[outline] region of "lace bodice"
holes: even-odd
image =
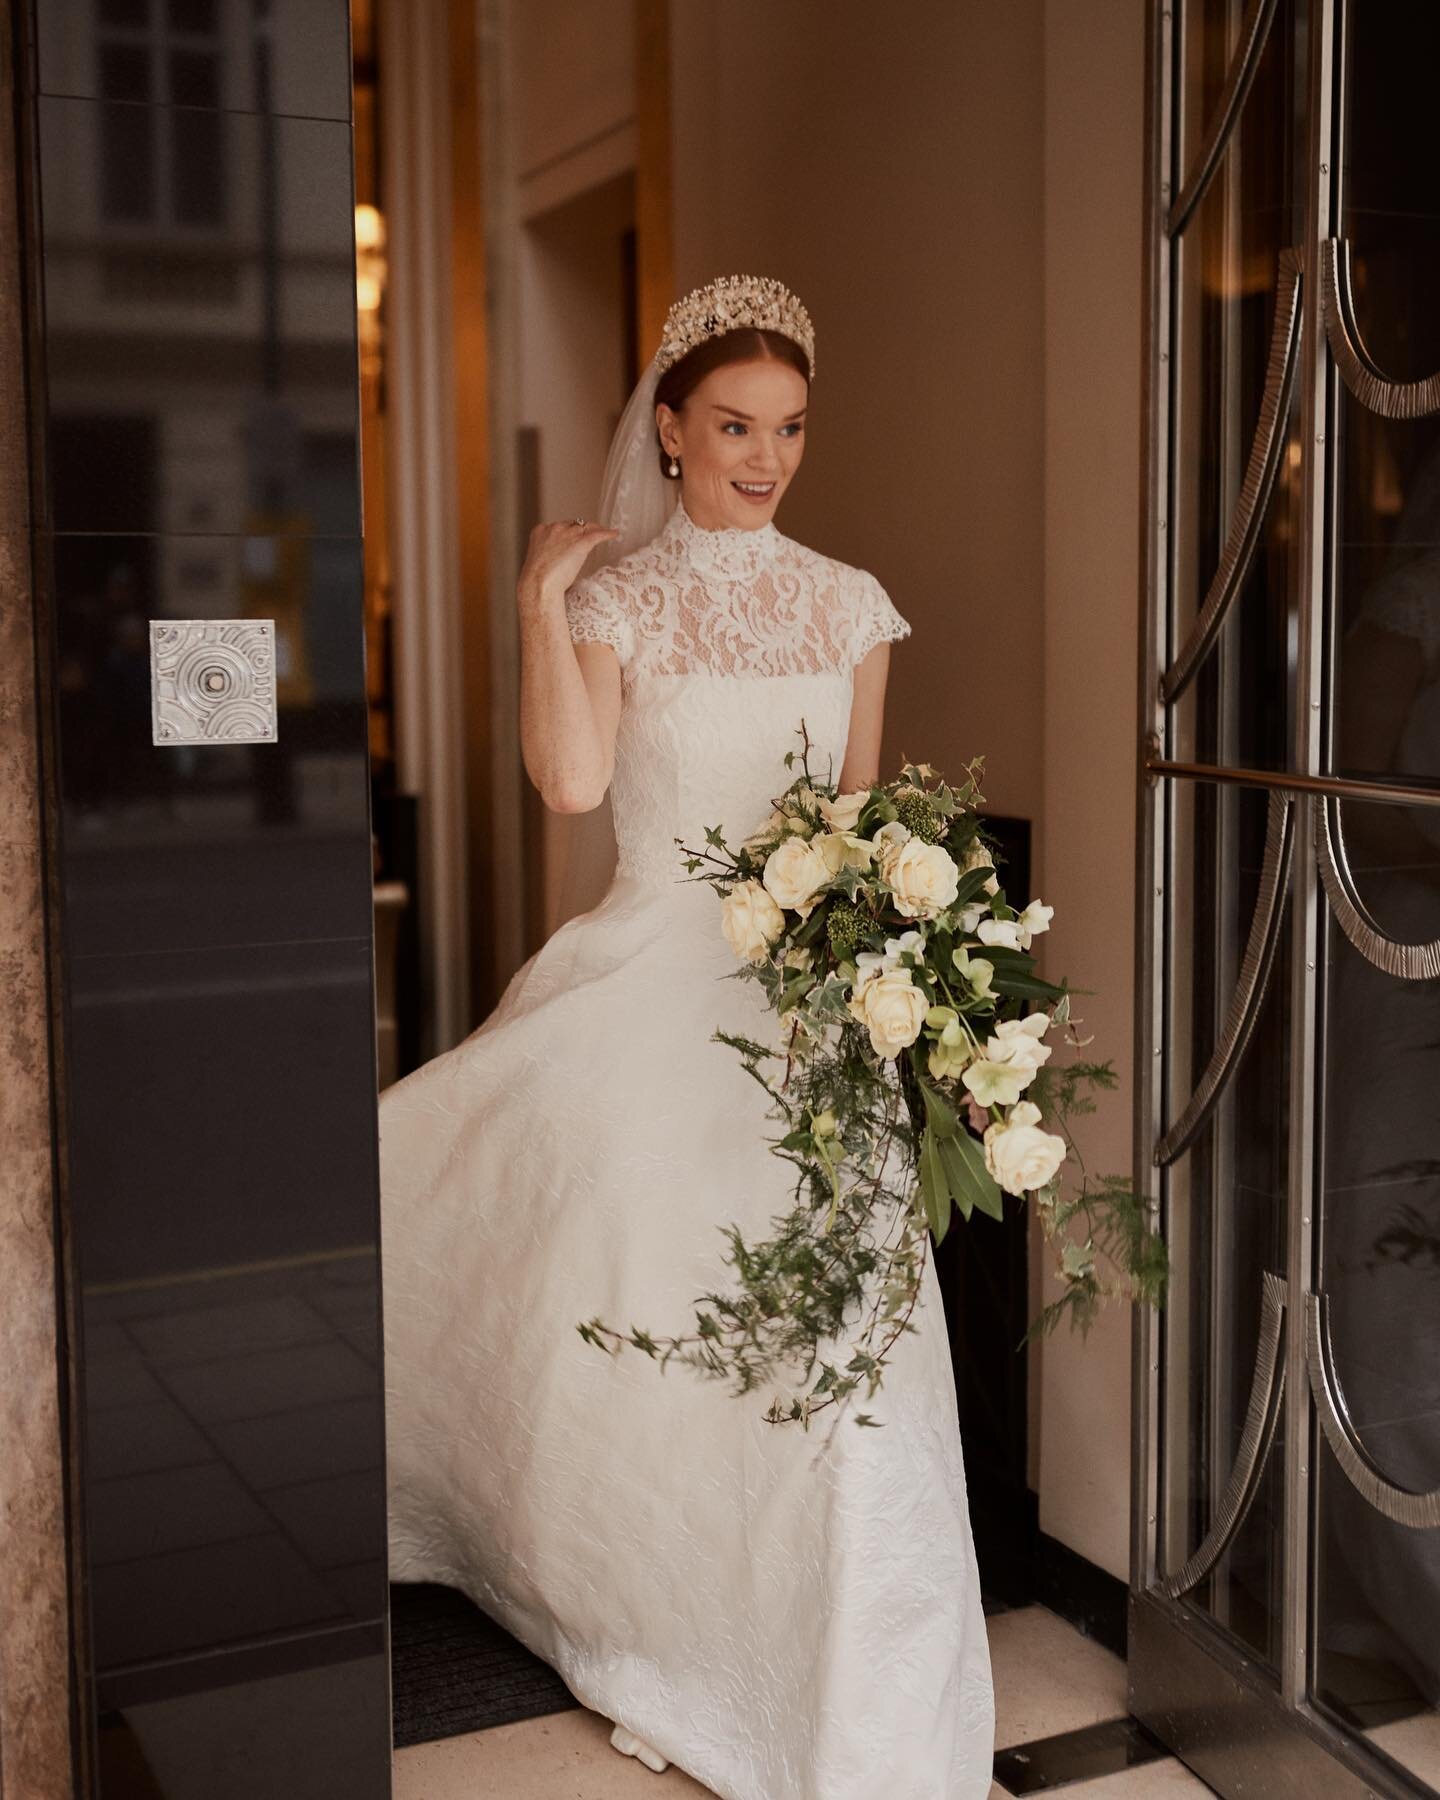
[[[615,649],[627,682],[641,675],[708,673],[747,676],[848,672],[875,644],[907,635],[910,629],[874,576],[788,539],[771,523],[757,529],[698,527],[679,502],[657,538],[626,558],[575,583],[565,604],[572,640],[606,642]]]
[[[853,667],[877,644],[906,636],[911,629],[874,576],[786,538],[773,526],[711,530],[696,526],[680,503],[652,543],[575,584],[565,599],[571,640],[609,643],[622,669],[623,697],[611,790],[620,873],[669,884],[686,878],[675,838],[702,847],[705,827],[720,824],[733,848],[767,817],[770,802],[800,771],[784,766],[786,752],[800,749],[802,720],[812,743],[810,770],[818,778],[840,775],[848,732]]]

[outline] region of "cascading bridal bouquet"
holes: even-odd
[[[879,1389],[889,1353],[912,1322],[932,1235],[940,1242],[955,1211],[1002,1217],[1004,1193],[1034,1199],[1064,1288],[1032,1323],[1022,1343],[1066,1317],[1085,1332],[1105,1299],[1160,1300],[1168,1267],[1163,1243],[1146,1223],[1146,1205],[1121,1175],[1088,1178],[1066,1120],[1095,1108],[1090,1089],[1115,1086],[1112,1064],[1074,1060],[1052,1067],[1052,1028],[1078,1049],[1068,987],[1040,979],[1030,947],[1054,914],[1036,898],[1018,912],[1006,899],[979,813],[981,758],[954,789],[930,765],[905,763],[899,780],[843,795],[809,773],[810,742],[802,724],[801,773],[773,803],[770,819],[735,852],[713,826],[701,851],[678,842],[687,870],[722,895],[720,927],[739,960],[736,975],[760,981],[782,1025],[779,1049],[718,1029],[770,1097],[770,1115],[785,1127],[771,1147],[796,1167],[794,1205],[761,1243],[725,1227],[734,1289],[699,1296],[694,1332],[668,1338],[591,1319],[578,1327],[585,1340],[617,1354],[625,1345],[732,1380],[737,1395],[784,1377],[793,1390],[772,1400],[766,1419],[807,1425],[815,1411]],[[1069,1198],[1062,1191],[1064,1167],[1073,1155],[1080,1176]]]

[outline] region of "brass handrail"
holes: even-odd
[[[1427,788],[1410,785],[1388,785],[1332,776],[1316,776],[1280,771],[1267,771],[1172,761],[1148,756],[1143,765],[1150,776],[1170,775],[1229,784],[1323,795],[1382,804],[1440,807],[1440,787]]]

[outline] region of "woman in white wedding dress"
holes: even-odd
[[[715,824],[736,844],[766,819],[804,720],[814,770],[851,791],[876,779],[888,644],[910,630],[873,576],[783,537],[772,515],[800,461],[814,345],[808,315],[778,282],[725,280],[680,301],[615,437],[602,509],[615,528],[574,522],[537,527],[521,582],[522,730],[527,771],[553,807],[583,811],[612,795],[619,865],[599,906],[562,926],[516,974],[478,1031],[383,1093],[380,1112],[391,1578],[456,1586],[557,1669],[580,1702],[615,1722],[615,1746],[660,1769],[670,1760],[726,1800],[983,1800],[991,1788],[993,1692],[945,1325],[933,1268],[873,1408],[883,1429],[766,1424],[764,1393],[736,1398],[722,1381],[585,1343],[576,1325],[593,1316],[666,1334],[692,1329],[695,1297],[726,1282],[724,1227],[759,1238],[792,1201],[793,1168],[770,1151],[764,1095],[716,1027],[774,1042],[774,1022],[758,984],[735,979],[713,889],[688,877],[675,838],[696,846]]]

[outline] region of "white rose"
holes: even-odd
[[[821,798],[819,802],[820,812],[833,832],[852,832],[858,823],[859,815],[869,795],[869,789],[862,789],[850,793],[837,795],[834,800]]]
[[[735,955],[744,961],[757,962],[767,957],[771,946],[784,931],[784,918],[779,906],[759,882],[751,880],[740,883],[731,890],[722,903],[722,930]]]
[[[1020,1101],[1012,1109],[1007,1119],[991,1125],[984,1134],[984,1152],[987,1169],[1003,1191],[1017,1194],[1044,1187],[1055,1175],[1066,1155],[1065,1141],[1061,1136],[1038,1129],[1041,1112],[1032,1102]]]
[[[779,906],[791,908],[804,917],[812,910],[815,894],[829,881],[831,872],[811,841],[799,836],[788,836],[769,854],[763,873],[764,888]]]
[[[893,891],[896,909],[906,917],[933,918],[956,898],[959,872],[953,859],[942,846],[912,837],[897,847],[890,843],[880,852],[882,872]]]
[[[909,969],[893,968],[875,972],[857,985],[849,1004],[851,1012],[868,1027],[872,1047],[883,1057],[895,1057],[901,1049],[915,1042],[921,1031],[929,1005],[925,993],[912,983]]]

